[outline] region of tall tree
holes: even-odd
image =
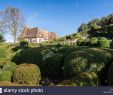
[[[21,14],[20,10],[16,8],[12,7],[7,7],[5,11],[4,12],[3,17],[2,21],[3,20],[2,22],[4,26],[5,27],[3,31],[7,32],[9,35],[9,32],[12,36],[15,44],[16,42],[20,32],[23,30],[24,26],[24,19],[22,15]]]

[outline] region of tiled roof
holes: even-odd
[[[44,38],[46,40],[56,38],[56,33],[54,32],[49,32],[46,30],[41,29],[37,27],[35,28],[29,28],[25,27],[24,31],[21,33],[20,38]]]

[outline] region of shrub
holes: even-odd
[[[108,53],[104,51],[97,49],[88,49],[86,50],[76,51],[67,56],[65,59],[63,68],[64,76],[68,78],[70,77],[77,76],[79,73],[84,72],[91,72],[93,71],[97,73],[98,72],[102,70],[102,69],[105,65],[106,63],[107,65],[108,61],[110,61],[112,58],[111,54]]]
[[[92,45],[90,46],[97,46],[98,38],[96,37],[92,37],[94,38],[91,38],[90,44]]]
[[[87,46],[91,45],[90,44],[90,38],[86,38],[84,41],[84,45]]]
[[[16,68],[16,69],[14,73],[13,79],[15,83],[28,85],[32,86],[33,85],[38,85],[40,80],[41,80],[41,76],[39,67],[33,64],[22,64],[20,65]]]
[[[111,63],[111,64],[108,71],[108,85],[109,85],[113,86],[113,63]]]
[[[78,39],[77,42],[78,47],[79,46],[83,46],[84,39]]]
[[[98,42],[98,46],[101,47],[106,48],[110,47],[110,43],[109,40],[105,39],[107,40],[103,39],[100,39]]]
[[[27,48],[28,46],[28,42],[26,41],[21,41],[20,43],[20,47],[23,48]]]
[[[0,33],[0,43],[5,42],[4,36]]]
[[[17,65],[13,62],[6,62],[3,66],[3,68],[1,69],[6,70],[13,72],[14,72],[15,68],[16,70]]]
[[[6,57],[6,52],[3,46],[0,46],[0,60],[2,58],[6,58],[7,56]]]
[[[55,40],[57,41],[65,41],[66,39],[66,37],[61,37],[57,39]]]
[[[50,78],[55,78],[53,79],[61,77],[62,72],[61,74],[62,70],[62,64],[63,66],[62,62],[63,64],[62,59],[62,55],[60,54],[53,54],[52,56],[45,59],[44,62],[44,67],[46,68],[43,68],[43,75]]]
[[[98,78],[96,74],[94,75],[96,76],[91,75],[90,73],[83,72],[81,73],[72,79],[78,86],[97,86],[98,84]]]
[[[11,83],[12,73],[13,72],[7,71],[4,71],[0,72],[0,81],[10,81]]]
[[[107,40],[107,38],[105,37],[100,37],[99,40]]]
[[[77,33],[73,34],[75,38],[80,38],[81,37],[80,33]]]

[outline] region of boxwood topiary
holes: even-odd
[[[78,86],[97,86],[98,84],[98,80],[97,76],[93,76],[92,74],[84,72],[81,73],[72,79]]]
[[[98,38],[96,37],[92,37],[90,43],[91,46],[97,46]]]
[[[106,63],[107,65],[108,61],[110,61],[112,58],[111,54],[108,53],[104,51],[99,49],[94,49],[95,48],[91,49],[84,50],[78,51],[76,51],[72,53],[66,57],[64,62],[63,71],[64,76],[68,78],[70,77],[77,76],[79,73],[84,72],[91,72],[93,71],[97,73],[102,70],[102,69],[105,65]]]
[[[103,38],[101,41],[101,38],[98,42],[98,45],[99,47],[108,48],[110,47],[110,43],[109,40],[105,39],[107,40],[103,40]]]
[[[38,66],[33,64],[24,64],[26,63],[22,64],[18,65],[18,66],[15,71],[14,74],[13,79],[15,83],[28,85],[32,86],[35,85],[39,85],[39,83],[41,79],[41,75],[40,70]]]
[[[15,70],[17,66],[14,62],[8,62],[10,61],[6,62],[3,66],[2,70],[7,70],[13,72],[15,71],[13,70]]]
[[[43,70],[44,68],[43,72],[44,77],[45,76],[53,79],[61,77],[62,73],[62,68],[63,64],[62,59],[62,55],[60,54],[53,54],[52,56],[47,58],[43,61],[44,63],[43,62],[44,66]]]
[[[26,41],[21,41],[19,45],[20,45],[21,48],[27,48],[28,46],[28,42]]]
[[[0,72],[0,81],[10,81],[11,83],[12,75],[13,75],[11,71],[4,71]]]

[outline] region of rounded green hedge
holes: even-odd
[[[28,85],[32,86],[33,85],[39,85],[39,83],[41,79],[41,75],[40,70],[38,66],[33,64],[21,64],[20,66],[19,64],[15,71],[13,77],[14,82],[16,83]]]
[[[90,41],[91,46],[97,46],[98,38],[96,37],[92,37]]]
[[[110,54],[107,52],[105,52],[99,49],[90,49],[88,50],[88,49],[86,50],[76,51],[72,53],[66,57],[64,62],[63,71],[64,76],[68,78],[70,77],[77,76],[79,73],[84,72],[93,72],[91,71],[98,72],[102,70],[102,69],[105,65],[105,64],[109,63],[107,62],[110,61],[112,58],[111,54]]]
[[[53,79],[61,77],[62,72],[61,74],[62,70],[62,63],[63,65],[62,59],[62,55],[60,54],[53,54],[52,56],[47,58],[43,61],[44,63],[42,64],[44,64],[43,68],[44,66],[43,71],[43,75],[46,77],[52,78]]]
[[[77,76],[72,79],[74,82],[75,80],[75,83],[79,86],[97,86],[98,84],[98,78],[96,74],[94,75],[96,76],[94,76],[89,73],[83,72],[81,73]],[[94,72],[93,71],[93,73],[94,73]]]
[[[11,71],[4,71],[0,72],[0,81],[10,81],[11,83],[12,75],[13,75]]]
[[[99,39],[98,44],[99,47],[108,48],[110,47],[110,43],[109,40],[100,40]]]
[[[2,70],[7,70],[13,72],[14,72],[14,71],[16,68],[17,67],[16,63],[12,62],[8,62],[10,61],[6,62],[3,66]]]

